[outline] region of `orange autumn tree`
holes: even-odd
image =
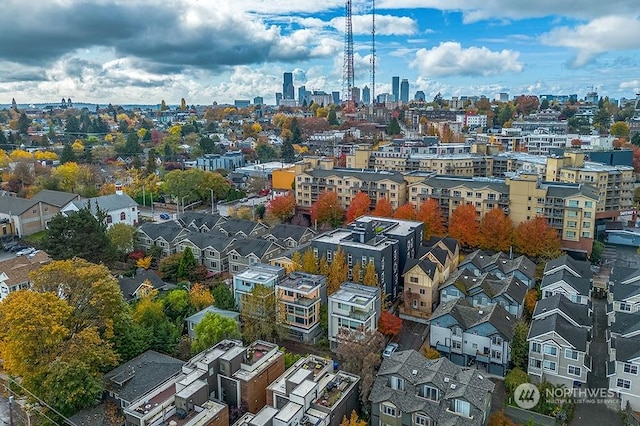
[[[480,239],[480,226],[477,220],[477,216],[475,208],[472,204],[464,204],[456,207],[456,208],[452,213],[449,222],[449,236],[457,240],[461,246],[469,248],[476,247],[478,246]]]
[[[510,218],[504,214],[502,209],[496,207],[485,214],[481,221],[480,230],[480,238],[479,245],[481,249],[508,252],[513,242],[514,227]]]
[[[350,205],[346,212],[346,218],[348,224],[353,221],[357,218],[370,212],[371,199],[366,193],[361,191],[356,194],[351,201]]]
[[[384,309],[380,316],[378,324],[378,331],[382,334],[395,337],[399,334],[402,329],[402,321],[400,318]]]
[[[432,198],[430,198],[421,203],[417,212],[416,219],[424,223],[424,239],[427,240],[434,236],[442,237],[446,235],[445,221],[439,206],[438,201]]]
[[[341,225],[344,219],[344,211],[340,204],[337,194],[331,191],[327,191],[320,194],[316,202],[311,206],[311,216],[312,222],[320,224],[327,224],[334,227]]]
[[[517,228],[514,239],[514,244],[516,251],[531,257],[551,259],[557,257],[561,254],[561,245],[560,238],[557,231],[550,226],[544,217],[538,216],[530,220],[520,223]]]
[[[408,202],[407,203],[399,207],[396,211],[393,217],[397,219],[412,220],[416,220],[416,212],[415,207],[412,203]]]
[[[374,209],[371,213],[372,216],[390,218],[394,216],[394,211],[392,206],[388,199],[382,198],[378,200]]]
[[[268,215],[277,219],[282,223],[289,222],[294,215],[296,204],[295,196],[291,193],[283,196],[276,197],[268,203],[266,208]]]

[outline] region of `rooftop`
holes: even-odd
[[[367,286],[350,282],[345,282],[340,286],[339,290],[329,296],[330,300],[335,301],[363,306],[369,304],[378,298],[380,298],[380,288]]]
[[[234,280],[236,279],[258,283],[266,283],[280,276],[284,273],[284,269],[281,267],[264,264],[253,264],[241,273],[234,275]]]

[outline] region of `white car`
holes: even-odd
[[[382,355],[384,358],[388,358],[394,353],[398,350],[399,346],[397,343],[389,343],[384,350]]]
[[[28,255],[36,251],[36,249],[32,247],[28,248],[26,248],[17,252],[16,251],[16,256],[19,256]]]

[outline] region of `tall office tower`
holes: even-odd
[[[408,79],[402,79],[402,81],[400,87],[400,100],[405,104],[409,102],[409,84]]]
[[[306,101],[306,105],[308,106],[310,102],[310,95],[309,91],[306,90],[306,86],[300,86],[298,89],[298,105],[304,105]]]
[[[257,97],[254,97],[253,102],[254,105],[263,105],[264,103],[263,97],[259,96],[255,96]]]
[[[371,91],[369,87],[368,86],[364,86],[364,87],[362,90],[362,100],[363,104],[367,105],[371,103]]]
[[[417,90],[414,96],[414,100],[424,102],[426,98],[424,91],[421,90]]]
[[[293,74],[290,72],[285,72],[284,74],[283,85],[283,98],[286,99],[295,99],[295,89],[293,83]]]
[[[276,106],[279,106],[283,97],[282,93],[278,92],[277,91],[275,95],[276,99]]]
[[[356,105],[361,103],[361,92],[360,88],[356,87],[352,87],[352,94],[351,98]]]
[[[340,105],[341,102],[340,97],[340,92],[338,91],[333,91],[332,94],[332,100],[334,105]]]
[[[400,94],[399,88],[400,80],[399,76],[393,76],[392,79],[392,94],[396,102],[400,100],[399,94]]]

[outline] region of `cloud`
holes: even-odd
[[[636,92],[640,91],[640,80],[633,80],[631,81],[626,81],[619,84],[619,88],[622,89],[626,90],[631,89],[635,91]]]
[[[443,11],[461,12],[465,23],[489,20],[495,20],[497,16],[502,19],[520,19],[556,16],[562,16],[580,19],[592,19],[609,14],[613,11],[622,15],[628,15],[635,16],[638,12],[638,5],[637,0],[612,0],[605,2],[598,0],[565,1],[551,0],[521,1],[505,0],[380,0],[375,4],[378,10],[410,9],[415,8],[431,8]]]
[[[540,42],[550,46],[568,47],[576,50],[576,55],[571,65],[575,67],[582,67],[598,55],[605,52],[619,50],[636,49],[640,48],[640,20],[634,17],[624,16],[606,16],[592,20],[588,23],[571,28],[567,27],[560,27],[540,36]]]
[[[418,25],[417,21],[409,17],[376,14],[376,34],[380,36],[404,35],[408,36],[413,35],[418,33]],[[367,35],[372,33],[372,14],[365,14],[363,15],[356,15],[352,17],[352,30],[354,35]],[[345,30],[345,17],[336,17],[327,22],[328,26],[333,28],[343,35]]]
[[[484,76],[497,75],[506,72],[519,72],[523,71],[523,65],[519,61],[519,52],[508,50],[492,51],[484,47],[472,47],[463,49],[460,43],[454,42],[445,42],[431,49],[419,49],[416,53],[416,58],[410,65],[417,68],[422,75],[438,77],[455,75],[472,76]]]

